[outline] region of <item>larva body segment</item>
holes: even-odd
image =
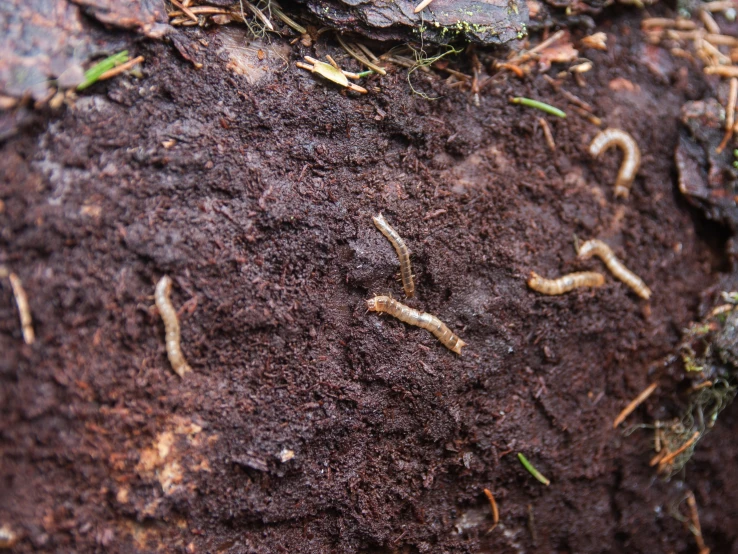
[[[457,354],[461,354],[461,348],[467,344],[457,336],[441,321],[436,317],[430,314],[413,309],[387,296],[377,296],[366,301],[368,310],[371,311],[389,314],[403,322],[422,328],[430,332],[446,347]]]
[[[629,270],[620,262],[606,243],[597,239],[592,239],[584,243],[579,247],[578,256],[581,259],[587,259],[594,255],[598,256],[606,265],[612,274],[628,286],[639,296],[648,300],[652,292],[638,276]]]
[[[556,279],[547,279],[542,277],[536,273],[531,271],[531,275],[528,281],[528,286],[532,289],[543,294],[550,295],[560,295],[571,291],[577,288],[588,287],[598,287],[603,285],[605,281],[603,274],[595,272],[578,272],[565,275]]]
[[[157,284],[155,291],[155,302],[164,323],[165,329],[165,341],[168,358],[173,370],[181,377],[191,370],[182,353],[180,345],[180,328],[176,311],[173,306],[170,299],[172,280],[167,276],[163,276]]]
[[[414,294],[415,289],[412,272],[410,258],[410,253],[404,241],[399,235],[386,221],[380,213],[379,215],[373,218],[374,224],[378,229],[390,242],[394,248],[398,256],[400,263],[400,269],[403,288],[407,297],[411,298]]]
[[[609,128],[597,134],[590,144],[589,151],[592,156],[596,158],[604,151],[614,146],[620,147],[623,151],[624,157],[616,179],[614,195],[617,197],[627,198],[634,179],[639,169],[641,161],[641,157],[640,150],[636,142],[631,135],[619,129]]]

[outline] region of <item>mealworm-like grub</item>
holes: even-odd
[[[614,146],[620,147],[624,153],[624,157],[615,182],[615,197],[627,198],[634,179],[639,169],[641,161],[641,157],[640,150],[636,142],[631,135],[619,129],[612,128],[608,128],[597,134],[590,144],[589,151],[592,156],[596,158],[604,151]]]
[[[595,272],[578,272],[565,275],[556,279],[546,279],[532,271],[527,285],[532,289],[543,294],[550,295],[560,295],[571,291],[576,288],[589,287],[598,287],[603,285],[605,281],[603,274]]]
[[[412,272],[410,258],[410,253],[404,241],[399,235],[386,221],[380,213],[379,215],[373,218],[375,225],[382,234],[389,240],[396,251],[400,262],[401,277],[404,291],[407,297],[411,298],[414,294],[415,289]]]
[[[26,344],[31,345],[35,340],[35,335],[33,327],[31,314],[26,292],[23,287],[20,279],[16,274],[11,272],[8,275],[18,309],[20,318],[23,339]]]
[[[638,276],[629,270],[620,262],[606,243],[597,239],[593,239],[585,242],[578,248],[578,257],[582,259],[587,259],[594,255],[598,256],[603,261],[614,276],[628,286],[639,296],[645,299],[650,299],[652,292]]]
[[[165,339],[168,358],[173,369],[182,379],[186,373],[192,370],[185,360],[180,347],[180,328],[176,311],[173,306],[170,299],[172,280],[167,276],[163,276],[157,284],[155,291],[155,302],[164,323],[165,329]]]
[[[467,344],[457,336],[442,322],[436,317],[430,314],[413,309],[387,296],[377,296],[366,301],[367,305],[368,311],[387,313],[403,322],[422,328],[430,332],[446,347],[457,354],[461,354],[461,348]]]

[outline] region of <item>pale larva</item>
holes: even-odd
[[[404,241],[399,235],[386,221],[381,214],[373,218],[375,225],[382,234],[389,240],[396,251],[400,262],[401,279],[406,296],[409,298],[413,296],[415,290],[410,259],[410,253]]]
[[[587,259],[594,255],[600,257],[614,276],[632,289],[636,294],[645,299],[649,298],[652,292],[639,277],[629,270],[617,259],[608,245],[600,240],[594,239],[585,242],[579,248],[578,253],[578,257],[582,259]]]
[[[177,314],[171,302],[170,297],[172,281],[168,276],[163,276],[157,284],[155,291],[155,302],[164,323],[165,329],[165,341],[168,358],[173,369],[180,377],[184,377],[185,373],[190,372],[191,369],[185,360],[180,347],[180,329]]]
[[[29,345],[34,342],[35,337],[30,309],[26,293],[22,285],[20,278],[14,273],[9,273],[8,278],[9,278],[18,309],[20,318],[23,339],[25,343]]]
[[[635,140],[627,133],[619,129],[609,128],[597,134],[590,144],[589,151],[592,156],[596,158],[603,152],[613,146],[618,146],[623,150],[624,156],[615,184],[615,197],[620,197],[627,198],[631,187],[640,166],[641,160],[641,156],[639,148]]]
[[[598,287],[603,285],[605,281],[603,274],[595,272],[578,272],[565,275],[556,279],[547,279],[542,277],[536,273],[531,271],[531,275],[528,281],[528,286],[532,289],[543,294],[550,295],[560,295],[570,291],[576,288],[587,287]]]
[[[374,298],[366,301],[368,310],[371,311],[387,313],[400,320],[411,325],[417,326],[429,331],[446,347],[457,354],[461,354],[461,348],[467,344],[453,333],[446,325],[433,315],[416,310],[396,301],[390,297],[386,296],[375,296]]]

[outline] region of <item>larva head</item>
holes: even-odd
[[[377,306],[376,297],[374,297],[374,298],[366,300],[367,306],[367,310],[370,311],[377,311]]]
[[[165,275],[160,280],[156,285],[155,294],[159,296],[163,296],[168,297],[171,291],[172,281],[169,277]]]

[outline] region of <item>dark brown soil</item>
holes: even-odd
[[[680,105],[710,92],[694,67],[644,43],[637,16],[625,15],[599,22],[609,38],[609,52],[586,52],[596,65],[578,94],[611,124],[633,133],[645,157],[629,201],[614,201],[611,188],[620,158],[611,152],[595,164],[586,149],[597,128],[572,113],[566,120],[550,119],[558,150],[552,155],[537,124],[540,112],[508,104],[508,96],[522,95],[564,105],[542,76],[497,82],[485,89],[478,108],[463,94],[414,73],[415,85],[443,97],[432,102],[410,94],[404,69],[372,82],[382,92],[352,98],[294,68],[292,62],[307,51],[289,50],[290,65],[269,53],[263,79],[255,84],[227,70],[220,32],[196,32],[205,66],[199,71],[164,44],[131,43],[132,52],[146,55],[144,80],[123,77],[97,85],[70,107],[6,142],[0,150],[1,262],[20,275],[29,295],[38,342],[24,347],[8,281],[0,288],[0,477],[0,520],[21,536],[17,551],[378,552],[696,552],[693,536],[669,512],[686,488],[695,490],[707,543],[716,553],[738,550],[738,411],[729,407],[684,472],[666,484],[649,467],[652,434],[645,430],[626,437],[611,428],[614,416],[659,373],[659,360],[673,351],[688,323],[699,317],[700,293],[717,283],[724,268],[721,232],[691,213],[675,188],[674,154]],[[402,298],[396,254],[370,221],[380,211],[394,225],[412,250],[418,297],[408,303],[440,317],[469,344],[458,358],[426,332],[364,310],[373,292]],[[573,236],[604,239],[655,291],[648,305],[610,276],[600,290],[544,298],[525,287],[529,270],[552,276],[575,270],[604,269],[598,261],[578,262],[573,251]],[[174,277],[174,306],[181,307],[182,346],[194,372],[181,381],[167,365],[161,320],[152,305],[154,285],[164,273]],[[675,391],[664,386],[628,422],[670,417]],[[552,482],[545,488],[522,469],[515,454],[522,451]],[[493,533],[484,487],[495,491],[502,522]],[[618,77],[634,83],[637,91],[613,90],[608,84]],[[280,462],[282,449],[294,450],[294,460]]]

